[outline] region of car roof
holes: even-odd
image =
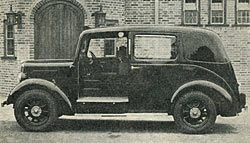
[[[215,33],[210,30],[199,28],[186,27],[180,26],[171,26],[153,25],[130,25],[128,26],[120,26],[112,27],[98,28],[90,29],[86,30],[81,33],[81,38],[83,35],[90,34],[98,33],[113,32],[117,32],[121,31],[126,32],[176,32],[187,33],[194,32],[214,34]]]

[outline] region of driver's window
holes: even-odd
[[[105,38],[91,39],[90,41],[89,48],[88,57],[91,57],[90,51],[97,57],[95,58],[100,58],[117,57],[117,54],[119,50],[119,46],[120,47],[124,46],[127,47],[127,38],[125,37],[121,38]]]

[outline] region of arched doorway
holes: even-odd
[[[84,16],[82,10],[75,5],[69,2],[61,1],[53,1],[44,5],[38,9],[35,15],[35,40],[34,59],[72,59],[74,56],[76,45],[79,35],[83,29],[84,21]]]

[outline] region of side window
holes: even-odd
[[[190,60],[201,61],[211,62],[215,62],[215,56],[213,52],[206,46],[202,46],[200,47],[190,55]]]
[[[224,62],[228,61],[228,58],[221,40],[217,36],[213,35],[210,35],[202,33],[190,33],[188,34],[183,34],[183,41],[185,57],[186,59],[194,61],[211,62]]]
[[[104,39],[91,39],[90,42],[89,46],[89,50],[87,50],[93,52],[96,57],[99,58],[105,57],[104,54]],[[88,53],[88,57],[91,57],[91,55],[89,51]]]
[[[175,36],[165,35],[136,35],[135,37],[134,50],[134,54],[135,58],[140,59],[164,59],[175,59],[177,56],[177,41]]]
[[[127,47],[127,38],[125,37],[121,38],[105,38],[91,39],[89,45],[89,51],[93,52],[94,54],[97,58],[112,57],[116,57],[119,49],[119,47],[123,46]],[[92,54],[88,53],[88,57],[92,56],[90,55]]]

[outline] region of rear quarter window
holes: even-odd
[[[210,62],[226,62],[229,60],[224,48],[224,47],[220,39],[217,35],[210,33],[203,33],[192,32],[184,34],[183,33],[183,38],[185,53],[185,58],[189,60],[197,61]]]

